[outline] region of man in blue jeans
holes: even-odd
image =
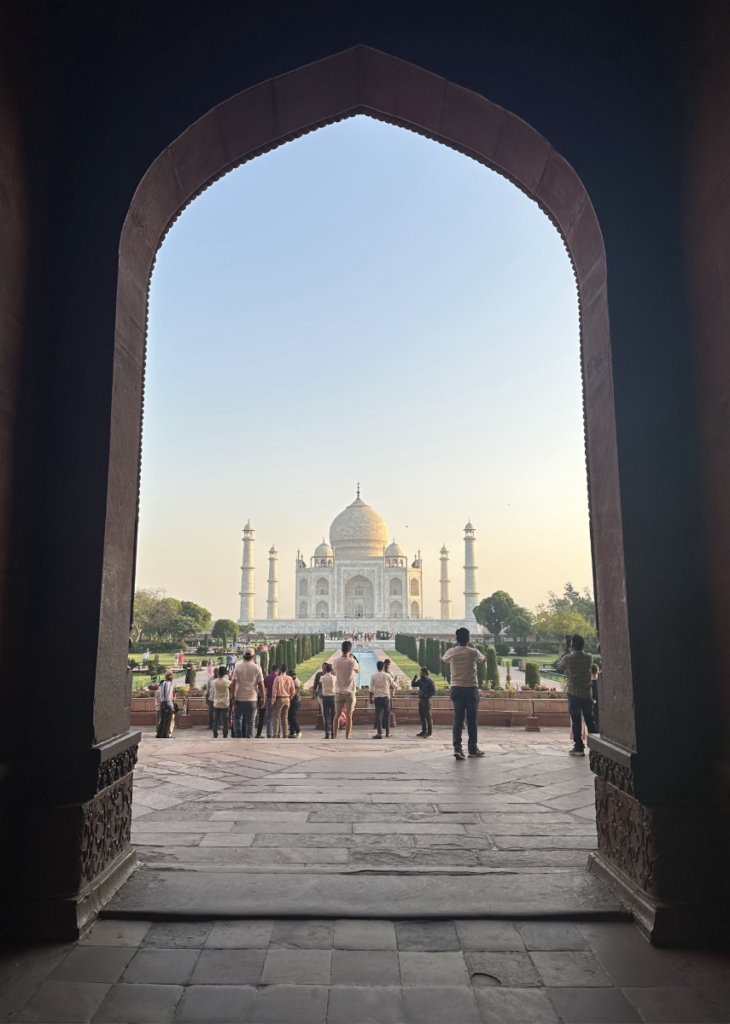
[[[588,734],[597,732],[593,714],[592,656],[584,651],[585,640],[581,635],[576,634],[570,637],[571,643],[565,645],[564,653],[558,661],[556,667],[558,671],[565,673],[568,702],[568,708],[571,718],[574,747],[569,752],[570,756],[584,757],[585,753],[582,735],[582,727],[581,716],[585,721]]]
[[[477,673],[477,664],[485,661],[485,656],[475,649],[470,640],[470,631],[463,627],[456,630],[456,644],[442,656],[442,662],[450,664],[451,674],[451,686],[450,695],[454,711],[453,734],[454,757],[458,760],[466,760],[462,747],[462,737],[464,717],[466,712],[468,736],[468,752],[470,757],[479,757],[485,755],[477,746],[478,730],[478,713],[479,695]]]

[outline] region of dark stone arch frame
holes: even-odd
[[[125,664],[127,629],[133,590],[138,505],[146,336],[149,286],[157,252],[168,230],[190,202],[231,170],[304,134],[360,113],[408,129],[454,149],[503,175],[540,206],[562,237],[572,265],[578,290],[586,455],[595,591],[600,623],[603,676],[601,727],[616,745],[598,740],[599,760],[633,765],[636,748],[608,307],[606,254],[599,225],[588,195],[575,171],[539,133],[515,115],[477,94],[411,64],[362,45],[251,87],[214,107],[170,144],[149,167],[132,199],[120,238],[109,470],[99,648],[94,725],[97,743],[128,729]],[[612,786],[607,794],[617,803],[609,815],[624,839],[600,815],[606,782],[598,772],[597,796],[604,875],[615,865],[642,888],[651,858],[648,852],[634,872],[621,858],[622,843],[631,842],[636,800],[623,806],[623,795]]]

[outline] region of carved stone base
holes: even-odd
[[[725,913],[721,905],[666,903],[652,898],[640,889],[600,852],[590,854],[588,860],[588,870],[599,877],[615,894],[633,916],[635,923],[653,945],[661,947],[681,947],[713,945],[726,940]]]
[[[14,937],[31,938],[37,940],[76,940],[82,938],[94,923],[100,911],[130,876],[137,866],[137,852],[130,846],[94,880],[88,883],[80,893],[69,897],[46,896],[37,899],[27,898],[16,901],[11,907]]]
[[[28,762],[16,776],[31,783],[24,788],[17,787],[10,808],[10,863],[16,866],[10,911],[3,923],[15,934],[55,940],[76,940],[90,927],[102,907],[130,875],[138,861],[130,843],[133,781],[132,772],[137,759],[139,733],[129,733],[80,752],[68,751],[63,768],[54,772],[43,762]]]

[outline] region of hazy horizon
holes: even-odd
[[[403,129],[360,116],[316,131],[233,171],[196,199],[173,226],[158,255],[151,286],[137,587],[164,587],[169,595],[203,604],[217,617],[238,618],[242,529],[249,517],[256,531],[256,616],[265,619],[269,547],[279,550],[279,617],[294,616],[294,562],[298,548],[307,562],[337,514],[355,498],[356,484],[412,560],[419,548],[423,558],[425,615],[439,617],[439,548],[450,548],[453,617],[463,617],[463,527],[469,518],[476,527],[480,596],[504,588],[521,604],[533,607],[570,579],[577,588],[592,584],[584,452],[577,293],[569,259],[556,229],[533,202],[502,177],[460,154]]]

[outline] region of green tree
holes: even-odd
[[[581,613],[571,606],[562,604],[555,607],[542,605],[538,608],[535,623],[535,631],[538,635],[561,642],[567,634],[581,634],[590,646],[596,639],[595,628]]]
[[[487,669],[488,661],[486,662],[477,662],[477,680],[480,687],[484,686],[487,681]],[[476,644],[475,646],[478,651],[488,657],[485,647],[481,644]]]
[[[132,631],[135,635],[135,641],[138,642],[143,634],[152,635],[156,633],[153,623],[153,618],[157,605],[164,599],[165,591],[161,588],[148,588],[135,590],[133,613]]]
[[[500,690],[500,681],[496,650],[491,646],[487,648],[486,655],[487,660],[486,665],[486,673],[488,685],[493,689]]]
[[[190,601],[181,601],[181,610],[183,615],[195,620],[196,624],[196,632],[203,632],[207,630],[210,625],[212,617],[210,611]]]
[[[505,625],[510,613],[515,606],[515,602],[506,591],[497,591],[489,597],[484,599],[474,609],[474,614],[478,623],[483,626],[497,639]]]
[[[174,640],[180,640],[184,637],[199,631],[196,618],[182,614],[173,619],[168,625],[167,632]]]
[[[562,598],[550,591],[548,605],[554,612],[560,608],[570,608],[579,613],[593,628],[593,633],[595,633],[596,618],[595,605],[590,589],[586,586],[581,593],[575,589],[570,581],[564,587]]]
[[[220,639],[224,647],[228,641],[236,636],[238,628],[235,622],[229,619],[217,619],[213,626],[212,633],[213,637]]]
[[[417,659],[418,664],[422,667],[427,667],[426,651],[426,647],[424,638],[420,638],[418,642]]]
[[[268,654],[266,650],[262,650],[259,655],[260,661],[260,665],[263,675],[267,674],[268,670]]]
[[[255,634],[256,630],[255,623],[246,623],[236,627],[237,632],[236,635],[240,634],[248,637]]]
[[[540,683],[540,675],[539,666],[534,662],[527,662],[525,666],[525,682],[527,687],[534,690]]]
[[[507,618],[505,624],[506,633],[516,640],[525,640],[527,636],[533,633],[534,629],[534,618],[532,614],[528,609],[514,605]]]

